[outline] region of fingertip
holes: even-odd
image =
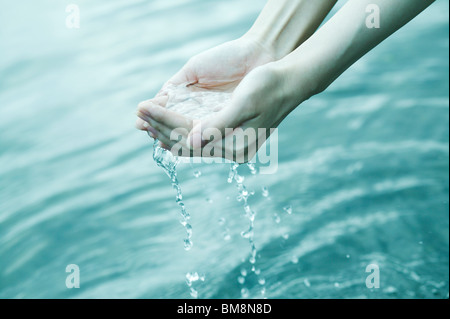
[[[137,129],[146,131],[150,125],[147,122],[140,118],[139,117],[136,121],[135,126]]]
[[[138,105],[138,110],[141,109],[145,108],[147,106],[151,103],[151,100],[147,100],[140,102]]]

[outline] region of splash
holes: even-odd
[[[183,201],[183,197],[181,187],[178,180],[176,168],[179,162],[178,159],[169,152],[161,147],[159,141],[155,140],[154,144],[153,153],[153,158],[157,165],[162,168],[164,172],[168,175],[176,192],[176,202],[181,210],[181,218],[180,222],[185,228],[187,236],[184,240],[184,246],[185,250],[190,250],[193,244],[192,241],[192,227],[189,221],[191,217],[187,211],[185,205]]]
[[[166,108],[181,114],[189,118],[200,120],[218,112],[231,103],[231,93],[223,92],[214,92],[203,90],[198,90],[194,91],[185,84],[176,86],[170,84],[164,88],[163,93],[168,96],[168,100]],[[238,174],[239,164],[232,162],[227,182],[231,183],[235,182],[238,190],[237,200],[243,204],[243,209],[245,216],[249,222],[248,230],[242,231],[241,236],[249,241],[250,249],[250,256],[248,260],[251,266],[251,271],[255,274],[257,281],[262,287],[263,296],[265,292],[265,279],[260,276],[260,270],[256,268],[257,251],[254,239],[254,222],[256,213],[250,206],[248,201],[249,197],[255,194],[244,185],[244,177]],[[192,239],[192,227],[189,221],[191,216],[187,211],[184,203],[181,188],[177,176],[177,166],[180,160],[170,152],[162,148],[158,140],[155,140],[154,147],[153,158],[157,165],[162,168],[169,177],[176,192],[176,201],[181,210],[181,223],[185,228],[187,236],[183,243],[186,250],[190,250],[193,244]],[[191,297],[198,298],[198,291],[194,288],[193,283],[199,281],[204,281],[204,276],[199,276],[196,272],[186,274],[187,284],[190,290]],[[238,279],[239,284],[244,284],[248,272],[244,269]],[[257,175],[257,170],[254,164],[250,163],[246,165],[252,175]],[[244,298],[248,298],[250,294],[247,288],[243,287],[240,294]],[[225,240],[230,240],[229,230],[226,227],[223,236]],[[263,188],[263,196],[268,198],[269,194],[267,188]],[[195,170],[194,177],[198,179],[201,175],[201,172]],[[221,225],[225,226],[225,218],[220,220]]]
[[[231,93],[200,90],[195,91],[186,83],[179,85],[169,84],[164,88],[162,93],[168,96],[166,108],[181,114],[189,118],[199,120],[221,110],[231,102]],[[154,145],[153,158],[157,165],[162,168],[169,177],[176,192],[176,202],[180,208],[181,212],[181,218],[180,222],[185,228],[187,236],[184,240],[184,246],[185,250],[189,250],[193,247],[192,236],[192,227],[189,222],[190,216],[186,209],[183,199],[181,188],[177,176],[176,168],[180,160],[170,152],[162,148],[158,140],[155,140]],[[194,175],[197,178],[201,176],[201,172],[195,170]]]

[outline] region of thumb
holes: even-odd
[[[242,112],[239,112],[239,109],[234,107],[226,107],[226,108],[215,114],[210,117],[200,121],[194,122],[194,126],[187,138],[186,142],[188,149],[199,149],[203,147],[210,142],[210,137],[208,133],[213,129],[220,131],[222,137],[226,137],[225,136],[226,129],[234,129],[239,126],[242,122]]]

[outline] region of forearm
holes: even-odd
[[[280,59],[290,53],[313,34],[323,21],[337,1],[338,0],[269,0],[253,26],[245,36],[250,36],[254,38],[270,51],[276,60]]]
[[[346,70],[369,51],[407,23],[430,5],[435,0],[350,0],[339,12],[301,46],[280,62],[284,68],[297,69],[294,73],[301,77],[304,76],[308,77],[310,88],[312,95],[322,91],[327,87]],[[369,28],[366,23],[366,19],[371,14],[366,11],[368,5],[376,4],[380,10],[380,28]]]

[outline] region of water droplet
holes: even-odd
[[[249,163],[251,162],[247,163],[248,168],[249,168],[252,175],[255,175],[257,172],[256,168],[254,164],[255,163]]]
[[[228,183],[232,183],[234,178],[237,173],[237,169],[239,166],[239,164],[235,163],[231,165],[228,178],[227,181]]]
[[[397,292],[397,289],[395,287],[391,286],[387,287],[385,290],[384,288],[384,292],[389,294],[393,294]]]
[[[240,284],[244,284],[245,282],[245,278],[241,276],[238,277],[238,281]]]
[[[241,297],[244,298],[248,298],[249,296],[249,292],[247,288],[242,288],[241,291]]]
[[[350,259],[351,256],[348,254],[346,256],[347,259]]]
[[[198,297],[198,291],[191,287],[190,289],[190,293],[191,297],[197,299]]]
[[[243,277],[247,276],[247,270],[243,268],[242,268],[240,272]]]
[[[244,182],[245,178],[242,176],[236,173],[234,179],[235,177],[235,181],[239,184],[242,184]]]
[[[276,213],[273,215],[273,218],[276,224],[278,224],[282,221],[281,220],[280,216]]]
[[[201,171],[197,170],[195,171],[194,172],[194,176],[195,178],[199,178],[202,174]]]
[[[334,287],[339,288],[340,286],[341,285],[337,282],[335,282],[334,285]]]
[[[244,238],[248,239],[253,237],[253,230],[254,229],[250,228],[246,231],[241,232],[241,236]]]
[[[292,206],[290,205],[286,206],[282,209],[288,214],[291,215],[292,213]]]
[[[231,240],[231,235],[227,232],[229,231],[225,231],[223,234],[223,238],[226,242],[227,241]]]
[[[193,244],[191,240],[189,239],[185,239],[184,242],[184,248],[187,252],[188,251],[192,248]]]
[[[264,278],[260,278],[258,281],[259,284],[261,285],[265,285],[266,281]]]
[[[186,224],[185,227],[187,234],[188,239],[190,239],[192,236],[192,226],[190,224]]]
[[[269,192],[268,188],[264,186],[263,188],[262,186],[262,196],[267,198],[269,196]]]
[[[285,233],[287,234],[283,234],[282,237],[284,240],[288,240],[289,238],[289,234]]]
[[[264,295],[265,295],[266,291],[266,288],[262,288],[261,290],[261,294]]]
[[[186,279],[190,282],[194,282],[199,280],[199,274],[196,272],[192,273],[187,273],[186,275]]]
[[[293,264],[297,264],[299,262],[299,258],[297,256],[293,256],[291,260]]]
[[[311,284],[307,278],[305,278],[304,281],[305,286],[309,288],[310,286],[311,288]]]

